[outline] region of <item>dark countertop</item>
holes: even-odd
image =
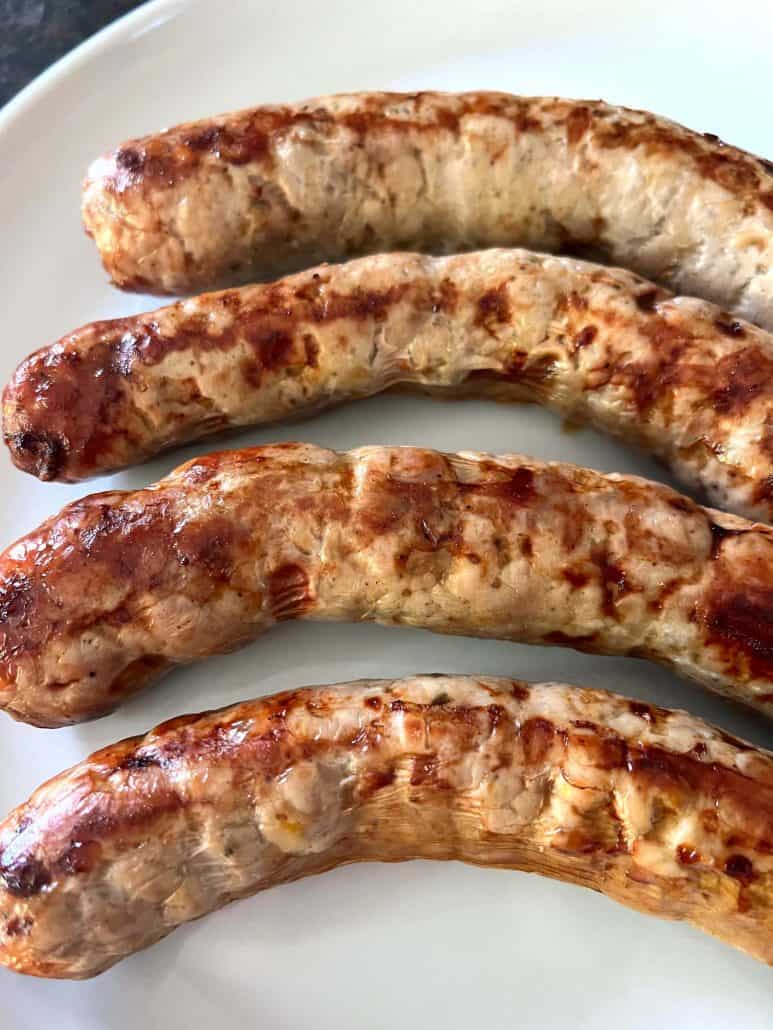
[[[0,40],[0,107],[43,70],[78,44],[110,22],[140,5],[141,0],[0,0],[0,25],[4,26]]]

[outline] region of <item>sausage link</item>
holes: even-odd
[[[267,106],[187,124],[125,144],[92,165],[83,188],[83,219],[115,284],[145,292],[191,292],[281,274],[322,261],[399,248],[437,252],[506,245],[601,256],[606,262],[626,266],[682,293],[705,297],[773,330],[773,168],[769,163],[657,116],[601,103],[480,92],[460,94],[354,93],[281,106]]]
[[[17,466],[44,479],[78,480],[144,460],[165,448],[225,429],[299,416],[396,386],[448,395],[485,396],[544,404],[575,421],[592,424],[638,443],[660,457],[690,486],[701,490],[718,506],[773,523],[773,337],[705,302],[670,296],[631,273],[523,251],[498,250],[447,258],[432,258],[411,254],[379,255],[336,267],[323,266],[272,284],[201,296],[148,314],[88,325],[22,362],[4,393],[4,436]]]
[[[773,965],[773,755],[736,740],[693,717],[594,690],[493,678],[422,676],[398,681],[372,681],[305,689],[167,722],[148,734],[108,747],[43,786],[0,825],[0,962],[19,972],[46,977],[88,978],[163,937],[179,925],[261,890],[350,862],[440,859],[525,870],[592,888],[644,913],[686,921]]]
[[[212,454],[188,463],[148,490],[96,494],[72,504],[0,555],[0,706],[19,719],[41,725],[63,725],[104,714],[174,665],[239,648],[282,619],[363,621],[421,627],[439,632],[571,646],[588,652],[645,656],[770,715],[773,710],[773,529],[696,505],[668,488],[642,480],[512,456],[445,454],[422,449],[373,447],[341,454],[300,443]]]

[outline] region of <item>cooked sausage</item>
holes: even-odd
[[[590,689],[489,678],[423,676],[398,681],[369,681],[299,690],[209,713],[176,718],[148,734],[107,747],[44,785],[0,825],[0,962],[19,972],[46,977],[82,978],[94,975],[181,925],[240,897],[351,861],[449,859],[534,872],[601,891],[622,904],[661,917],[684,920],[773,965],[773,757],[690,716]]]
[[[434,392],[534,401],[637,442],[661,457],[691,486],[701,489],[719,506],[773,523],[773,337],[699,300],[672,297],[627,272],[519,251],[497,250],[449,258],[401,254],[379,255],[335,267],[323,266],[272,284],[204,296],[147,314],[89,325],[23,361],[4,394],[4,434],[16,465],[45,479],[76,480],[140,461],[166,447],[226,428],[300,415],[397,385]]]
[[[29,723],[57,726],[104,714],[170,667],[238,648],[281,619],[366,620],[451,633],[571,646],[590,652],[646,656],[768,714],[773,714],[773,529],[698,506],[663,485],[515,456],[447,455],[422,449],[373,447],[341,454],[300,443],[213,454],[188,463],[148,490],[96,494],[72,504],[0,555],[0,707]]]
[[[445,251],[507,244],[601,256],[687,294],[705,297],[773,330],[773,165],[654,115],[591,101],[515,97],[505,93],[354,93],[282,106],[267,106],[192,123],[129,142],[92,165],[84,186],[82,217],[115,284],[147,292],[189,292],[256,278],[267,278],[320,261],[391,249]]]

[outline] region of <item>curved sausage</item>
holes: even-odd
[[[601,255],[609,263],[623,265],[683,293],[712,300],[773,330],[773,168],[771,164],[654,115],[591,101],[532,98],[481,92],[461,94],[354,93],[281,106],[267,106],[192,123],[127,143],[92,165],[83,189],[83,219],[115,284],[145,292],[191,292],[237,281],[271,277],[321,261],[393,249],[443,251],[509,245]]]
[[[668,488],[642,480],[511,456],[447,455],[422,449],[374,447],[343,453],[292,444],[207,455],[189,463],[146,490],[96,494],[72,504],[0,555],[0,707],[28,722],[55,727],[104,714],[172,666],[241,647],[280,620],[298,618],[416,626],[440,632],[570,646],[590,652],[647,656],[728,696],[773,714],[773,529],[698,506]]]
[[[688,715],[589,689],[488,678],[422,676],[398,681],[367,681],[301,690],[167,722],[148,734],[106,748],[44,785],[0,825],[0,962],[19,972],[46,977],[88,978],[163,937],[179,925],[261,890],[350,862],[445,859],[531,871],[601,891],[618,902],[650,914],[686,921],[773,965],[773,755],[743,743]]]
[[[449,395],[472,395],[539,402],[578,422],[587,422],[641,444],[665,460],[686,483],[705,492],[716,505],[773,523],[773,337],[699,300],[672,297],[628,272],[520,251],[498,250],[447,258],[402,254],[380,255],[333,267],[323,266],[272,284],[207,295],[147,314],[88,325],[22,362],[4,393],[4,436],[18,467],[46,479],[77,480],[144,460],[162,449],[227,428],[310,414],[319,409],[396,386]]]

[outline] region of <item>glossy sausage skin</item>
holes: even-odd
[[[148,734],[106,748],[43,786],[0,825],[0,962],[17,971],[38,976],[78,978],[92,976],[185,923],[240,897],[348,862],[450,859],[535,872],[602,891],[623,904],[660,917],[683,919],[766,962],[773,964],[773,755],[736,740],[696,718],[594,690],[493,678],[423,676],[397,681],[368,681],[299,690],[209,713],[176,718]]]
[[[0,555],[0,706],[19,719],[41,725],[64,725],[104,714],[172,666],[241,647],[280,620],[299,618],[415,626],[439,632],[571,646],[589,652],[646,656],[768,714],[773,711],[773,529],[696,505],[668,488],[642,480],[511,456],[440,453],[423,449],[372,447],[342,454],[298,443],[208,455],[186,464],[148,490],[96,494],[72,504]]]
[[[654,115],[591,101],[517,97],[501,93],[427,94],[360,93],[320,98],[297,104],[261,107],[187,124],[125,144],[92,165],[83,188],[83,217],[114,283],[145,292],[188,292],[274,276],[321,261],[397,249],[445,251],[517,244],[540,250],[601,254],[606,262],[629,267],[684,294],[702,296],[773,330],[773,169],[769,163]]]
[[[44,479],[78,480],[141,461],[167,447],[230,428],[311,414],[319,409],[397,386],[448,395],[483,396],[541,403],[578,422],[587,422],[640,444],[664,459],[687,484],[707,494],[715,505],[773,523],[773,336],[703,301],[673,297],[629,272],[518,250],[496,250],[447,258],[402,254],[379,255],[338,266],[322,266],[274,283],[201,296],[148,314],[87,325],[21,363],[4,394],[4,436],[17,466]]]

